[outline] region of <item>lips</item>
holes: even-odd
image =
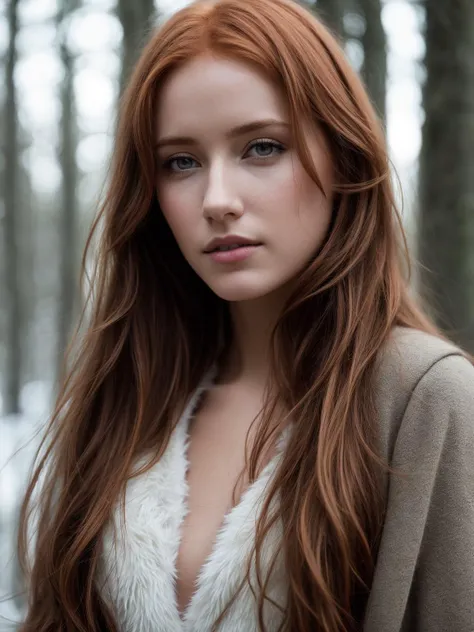
[[[225,252],[233,250],[237,250],[239,248],[247,247],[251,246],[255,246],[262,245],[256,242],[254,243],[244,243],[240,244],[224,245],[218,246],[208,252],[210,253],[215,252]]]
[[[236,246],[240,247],[249,246],[254,246],[261,245],[261,243],[243,236],[237,235],[228,235],[221,238],[215,238],[210,241],[207,246],[204,252],[208,254],[215,251],[220,247],[225,246]]]
[[[259,250],[260,246],[259,244],[246,244],[242,246],[228,250],[218,250],[208,253],[208,256],[215,262],[221,264],[234,264],[248,259],[251,255]]]

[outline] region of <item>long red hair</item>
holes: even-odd
[[[100,232],[96,268],[92,281],[88,323],[59,396],[45,442],[22,507],[19,551],[26,570],[27,533],[34,493],[41,479],[34,562],[28,574],[28,612],[21,632],[117,632],[120,626],[103,600],[96,579],[102,532],[139,456],[153,449],[154,465],[164,452],[177,418],[206,370],[214,364],[222,341],[228,349],[232,334],[227,306],[197,276],[183,257],[157,204],[154,150],[156,97],[165,76],[204,51],[256,65],[282,89],[287,98],[297,150],[308,173],[319,182],[301,126],[308,118],[323,128],[331,146],[338,179],[331,226],[324,244],[298,279],[298,285],[282,312],[272,335],[271,356],[276,392],[266,400],[261,430],[249,457],[249,480],[255,479],[261,455],[274,439],[269,423],[278,396],[298,430],[293,433],[271,486],[257,529],[254,555],[258,560],[266,531],[277,516],[268,514],[271,500],[278,492],[289,591],[284,630],[339,632],[360,629],[371,584],[384,507],[374,388],[375,361],[395,325],[438,333],[410,296],[406,244],[392,189],[389,163],[382,130],[363,86],[335,39],[310,12],[290,0],[203,0],[178,12],[156,31],[143,52],[121,102],[118,131],[107,195],[89,237],[86,254],[95,232]],[[262,631],[266,578],[259,576],[259,620]]]

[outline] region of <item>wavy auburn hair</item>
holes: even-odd
[[[410,297],[407,248],[391,185],[390,168],[382,129],[364,88],[333,36],[309,11],[289,0],[200,0],[175,14],[153,34],[138,62],[122,100],[108,191],[88,241],[84,261],[94,233],[100,233],[96,268],[92,280],[88,323],[62,387],[22,508],[18,550],[28,579],[28,610],[21,632],[117,632],[120,626],[102,598],[96,579],[103,531],[139,456],[151,450],[150,468],[163,455],[179,415],[207,369],[218,361],[219,348],[229,349],[232,332],[227,304],[211,291],[184,260],[157,202],[154,151],[156,98],[164,79],[178,67],[205,52],[247,63],[265,73],[286,94],[297,151],[307,172],[320,183],[302,129],[307,119],[322,128],[330,144],[337,175],[332,222],[324,243],[298,278],[298,284],[281,313],[272,337],[271,358],[276,391],[267,393],[259,435],[251,451],[248,472],[251,481],[257,476],[261,456],[275,437],[270,422],[278,400],[290,413],[295,428],[271,486],[258,526],[254,552],[257,559],[259,624],[264,631],[263,610],[268,577],[261,577],[259,560],[262,543],[271,524],[280,516],[284,530],[283,545],[289,588],[283,630],[344,632],[361,629],[384,515],[384,467],[379,452],[374,386],[377,357],[395,325],[439,333]],[[41,480],[33,565],[27,569],[27,534],[36,490]],[[280,496],[277,515],[270,515],[270,502],[277,492]]]

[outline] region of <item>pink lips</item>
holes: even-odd
[[[247,246],[242,246],[231,250],[223,251],[215,251],[208,253],[211,258],[216,262],[223,263],[230,263],[237,262],[241,261],[245,259],[255,252],[261,245],[249,245]]]

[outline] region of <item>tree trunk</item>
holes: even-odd
[[[346,6],[346,0],[317,0],[315,7],[316,13],[338,38],[342,42],[345,40],[343,19]]]
[[[64,78],[61,88],[62,113],[60,126],[61,130],[60,135],[60,163],[62,175],[62,207],[60,217],[60,263],[58,312],[57,317],[58,332],[57,345],[57,378],[60,379],[63,367],[64,355],[68,344],[72,326],[75,319],[75,313],[78,283],[77,272],[77,199],[76,195],[77,183],[77,169],[75,156],[77,147],[75,107],[73,86],[74,72],[74,61],[67,45],[64,32],[60,42],[60,55],[64,70]],[[75,0],[63,0],[63,7],[58,17],[60,23],[74,11],[77,5]]]
[[[382,9],[381,0],[359,0],[359,4],[365,21],[365,31],[361,39],[364,52],[364,63],[362,69],[362,75],[373,103],[381,119],[385,121],[386,113],[386,89],[387,67],[387,52],[386,37],[381,18],[381,11]]]
[[[4,414],[15,414],[20,412],[21,363],[21,336],[23,321],[20,290],[19,243],[20,206],[18,202],[18,155],[19,151],[18,132],[18,124],[16,110],[16,90],[14,80],[14,72],[16,60],[16,39],[18,28],[18,0],[10,0],[8,8],[9,42],[6,58],[6,71],[5,76],[6,91],[5,114],[5,154],[6,158],[4,174],[5,178],[4,190],[5,202],[4,229],[4,252],[6,308],[6,354],[5,371]]]
[[[425,118],[420,166],[419,256],[422,267],[420,271],[421,293],[433,308],[433,313],[440,326],[470,351],[474,351],[474,89],[474,2],[470,0],[426,0],[426,60],[427,79],[423,90]]]
[[[134,0],[134,3],[129,0],[118,0],[117,13],[123,29],[122,60],[122,69],[120,81],[120,93],[121,95],[131,71],[138,57],[146,37],[148,31],[152,25],[152,20],[155,12],[153,0]]]

